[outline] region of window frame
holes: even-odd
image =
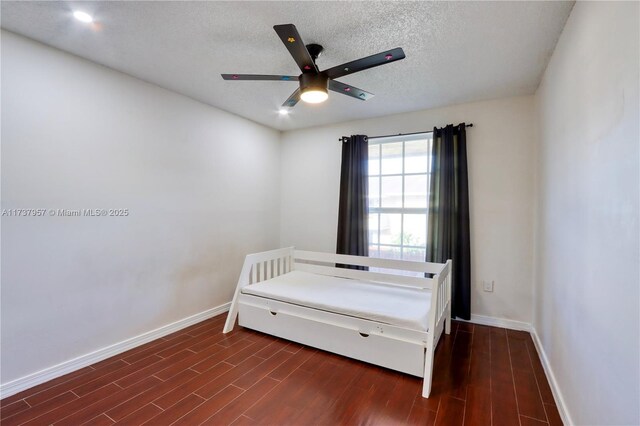
[[[425,246],[405,244],[405,214],[425,214],[425,233],[428,233],[429,190],[431,175],[431,155],[432,131],[404,136],[402,135],[369,139],[369,146],[378,145],[378,173],[373,175],[368,173],[367,177],[368,181],[372,178],[378,178],[378,207],[371,207],[368,199],[368,215],[377,215],[377,242],[369,241],[369,247],[377,247],[377,256],[369,253],[369,257],[376,257],[380,258],[381,248],[385,247],[400,250],[400,259],[404,259],[405,249],[418,249],[426,251],[427,235],[424,235]],[[417,172],[405,173],[406,161],[406,142],[427,139],[427,172]],[[405,180],[407,176],[426,176],[426,207],[405,207]],[[402,142],[401,173],[382,174],[382,146],[385,144]],[[382,243],[380,238],[381,232],[380,220],[381,214],[400,214],[400,244],[394,244]],[[383,177],[401,177],[401,207],[382,207],[382,189]],[[371,236],[371,223],[367,231]]]

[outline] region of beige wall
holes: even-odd
[[[538,177],[537,248],[534,325],[548,359],[570,419],[576,424],[640,424],[639,315],[640,262],[639,225],[639,91],[639,3],[577,2],[571,14],[537,92],[536,103],[540,126],[537,173]]]
[[[517,97],[460,105],[296,131],[285,132],[282,137],[281,170],[281,246],[292,245],[304,249],[334,252],[336,240],[341,148],[338,138],[343,135],[358,134],[375,135],[416,132],[451,123],[472,122],[475,127],[467,129],[470,185],[472,261],[472,314],[531,323],[532,314],[533,196],[534,115],[532,97]],[[495,280],[495,292],[488,293],[482,291],[481,280]]]

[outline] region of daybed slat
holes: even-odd
[[[442,270],[445,265],[433,263],[399,260],[375,258],[347,255],[342,255],[327,253],[321,253],[298,250],[294,250],[294,256],[297,260],[301,260],[330,263],[338,263],[362,266],[366,266],[390,269],[397,269],[405,271],[422,272],[434,274],[444,274]]]
[[[317,265],[302,263],[295,263],[295,269],[297,270],[324,275],[344,278],[357,279],[382,283],[382,284],[394,286],[401,285],[428,289],[432,289],[432,279],[397,275],[350,269],[339,268]]]

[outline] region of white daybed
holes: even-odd
[[[451,259],[444,264],[383,259],[303,251],[291,247],[248,255],[245,260],[224,329],[224,334],[232,331],[237,316],[241,326],[416,376],[424,377],[422,397],[429,398],[435,348],[442,332],[450,333]],[[336,263],[346,265],[368,266],[377,272],[334,267]],[[433,278],[399,275],[406,271],[433,274]]]

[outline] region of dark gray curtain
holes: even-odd
[[[453,261],[452,290],[452,316],[470,320],[470,248],[468,179],[465,123],[456,126],[449,125],[442,129],[434,128],[433,135],[431,176],[426,261],[442,263],[449,259]]]
[[[348,138],[344,138],[342,144],[342,154],[337,242],[336,254],[342,254],[368,256],[368,138],[363,135],[353,135]]]

